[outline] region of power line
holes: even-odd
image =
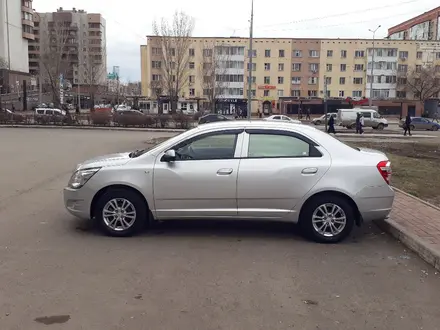
[[[265,25],[261,25],[258,27],[269,27],[278,26],[308,22],[327,19],[330,18],[341,17],[349,15],[368,12],[380,10],[404,5],[411,3],[418,2],[422,0],[407,0],[407,1],[376,7],[362,9],[346,12],[329,15],[322,16],[318,17],[302,19],[289,22],[280,23]],[[246,28],[235,29],[238,30],[244,30],[248,28]]]

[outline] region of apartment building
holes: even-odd
[[[60,68],[64,80],[74,87],[78,85],[101,85],[106,82],[107,70],[106,43],[106,23],[101,14],[91,13],[74,8],[71,10],[65,10],[61,7],[56,12],[44,13],[34,13],[34,30],[35,40],[29,43],[29,63],[30,73],[36,76],[40,76],[40,70],[44,75],[44,69],[40,67],[40,51],[46,47],[58,46],[53,43],[62,43],[64,53],[67,58],[66,68]],[[54,34],[60,34],[61,30],[67,37],[57,41],[50,37]]]
[[[22,89],[23,80],[29,81],[28,46],[28,42],[34,39],[33,28],[33,12],[31,0],[0,0],[0,59],[1,63],[0,72],[0,85],[2,85],[0,93],[16,92]]]
[[[349,107],[355,102],[372,97],[375,105],[382,105],[395,112],[400,107],[415,109],[419,112],[422,106],[413,101],[415,97],[398,86],[398,79],[417,66],[430,65],[440,68],[440,42],[399,40],[343,39],[276,39],[270,38],[254,39],[253,53],[249,54],[249,43],[247,38],[192,38],[193,45],[204,45],[208,39],[216,44],[239,45],[244,51],[245,56],[240,58],[245,61],[244,81],[234,98],[247,99],[249,83],[252,91],[252,113],[260,112],[267,114],[280,112],[289,113],[297,113],[299,109],[310,108],[312,112],[323,112],[323,100],[325,95],[331,107]],[[160,69],[151,69],[152,65],[158,66],[149,55],[152,49],[150,37],[147,45],[141,47],[142,88],[144,96],[151,96],[151,81],[160,74]],[[190,80],[194,87],[186,86],[183,94],[204,98],[201,82],[203,78],[195,69],[203,63],[203,46],[198,46],[200,50],[195,52],[189,62],[189,69]],[[249,55],[253,56],[253,66],[249,68]],[[252,70],[252,78],[249,82],[249,70]],[[373,75],[371,70],[373,64]]]
[[[440,41],[440,7],[436,7],[436,8],[417,16],[403,22],[399,24],[388,29],[388,38],[394,40],[413,40],[436,41]]]

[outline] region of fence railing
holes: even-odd
[[[196,117],[182,114],[166,115],[146,115],[142,116],[134,115],[109,115],[105,113],[73,114],[64,116],[56,115],[29,115],[17,113],[0,113],[0,124],[19,125],[44,125],[71,126],[120,127],[162,128],[190,129],[196,126]]]

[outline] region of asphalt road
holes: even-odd
[[[73,219],[63,208],[61,191],[76,163],[94,155],[138,148],[157,133],[47,129],[14,129],[0,128],[0,329],[154,329],[181,329],[185,330],[236,329],[438,329],[440,322],[440,277],[434,270],[388,236],[369,226],[357,231],[345,243],[337,245],[320,245],[303,240],[291,225],[263,223],[216,223],[205,221],[194,223],[176,222],[160,225],[137,237],[122,239],[104,237],[89,223]]]

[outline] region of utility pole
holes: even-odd
[[[369,29],[369,31],[373,33],[373,38],[372,43],[373,41],[372,54],[371,68],[370,75],[370,87],[369,104],[370,108],[372,106],[373,94],[373,85],[374,77],[373,73],[374,67],[375,49],[375,34],[377,31],[381,26],[380,24],[375,30],[373,30]]]
[[[10,32],[9,13],[8,4],[8,0],[5,1],[6,20],[7,39],[8,47],[7,45],[8,51],[8,70],[11,71],[11,63],[10,44]],[[8,72],[8,76],[9,78],[9,74]]]
[[[253,8],[254,1],[252,0],[251,5],[251,9],[250,30],[249,51],[249,71],[248,92],[248,106],[247,117],[250,121],[251,120],[252,113],[251,115],[252,108],[252,76],[253,70],[252,72],[253,60],[253,15],[254,17],[253,10],[254,6]]]
[[[327,115],[328,111],[327,102],[327,93],[328,95],[327,86],[327,78],[325,74],[324,77],[324,109],[325,119],[324,117],[325,123],[325,129],[326,133],[328,128],[328,120]]]

